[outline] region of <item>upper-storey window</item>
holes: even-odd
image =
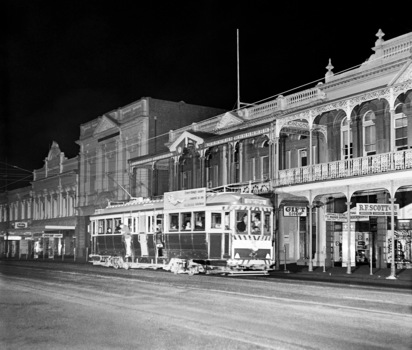
[[[408,123],[407,116],[403,113],[401,111],[402,104],[394,111],[396,112],[394,120],[395,136],[395,150],[402,150],[407,148],[408,146],[408,137],[407,133]]]
[[[353,149],[352,134],[350,126],[348,122],[347,117],[346,117],[342,120],[341,127],[341,159],[347,159],[352,157],[353,155]],[[348,152],[348,131],[350,139],[349,143],[349,155]]]
[[[371,111],[370,111],[365,114],[365,115],[363,119],[363,125],[364,147],[364,155],[367,156],[376,154],[376,127],[375,122],[376,118],[375,114]]]

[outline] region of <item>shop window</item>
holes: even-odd
[[[221,221],[222,214],[220,213],[212,213],[211,216],[211,228],[216,228],[218,229],[222,228],[222,219]]]
[[[192,228],[192,214],[190,213],[182,213],[181,216],[182,220],[181,221],[182,225],[181,230],[191,230]]]

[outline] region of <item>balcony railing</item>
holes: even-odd
[[[283,170],[279,171],[277,180],[271,181],[266,178],[258,180],[239,183],[234,183],[223,186],[210,189],[218,192],[221,191],[261,194],[273,192],[275,187],[302,184],[312,182],[339,179],[351,177],[378,174],[393,171],[412,169],[412,149],[389,153],[332,162],[297,168]]]
[[[278,173],[278,178],[273,185],[279,186],[299,184],[314,181],[330,180],[349,177],[376,174],[383,173],[391,171],[407,169],[412,169],[412,149],[407,150],[364,157],[319,164],[297,168],[281,170]]]

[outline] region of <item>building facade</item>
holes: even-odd
[[[169,168],[169,190],[176,190],[203,187],[257,193],[271,198],[277,213],[276,226],[276,248],[278,261],[314,266],[329,266],[338,264],[348,267],[348,273],[352,265],[372,262],[377,267],[388,267],[395,260],[397,267],[411,267],[412,197],[412,33],[385,41],[383,32],[379,30],[372,55],[362,64],[341,74],[335,74],[330,60],[324,80],[312,88],[286,96],[281,96],[255,106],[221,114],[170,132],[166,152],[132,158],[129,162],[130,172],[135,173],[146,167]]]
[[[11,258],[36,259],[76,259],[76,239],[75,230],[79,223],[76,209],[78,197],[78,158],[67,159],[57,143],[53,142],[48,154],[44,161],[44,166],[40,169],[34,170],[32,185],[7,192],[4,199],[0,205],[0,219],[2,226],[3,246],[0,250],[4,256]]]
[[[80,257],[87,257],[88,239],[87,224],[89,215],[93,214],[96,209],[105,207],[109,201],[121,201],[128,200],[132,197],[154,197],[168,188],[167,168],[154,168],[150,165],[130,172],[127,165],[129,160],[140,156],[156,154],[167,150],[165,145],[170,130],[176,128],[214,116],[223,111],[219,109],[145,97],[128,105],[108,113],[80,126],[80,137],[77,142],[80,147],[79,210],[79,215],[84,221],[83,225],[79,225],[76,233],[78,237],[84,237],[78,247]]]

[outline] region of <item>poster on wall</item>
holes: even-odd
[[[412,268],[411,262],[412,260],[412,230],[394,230],[395,256],[395,261],[397,265],[397,268]],[[387,231],[387,254],[386,263],[392,263],[393,250],[392,245],[392,238],[391,231]]]
[[[347,267],[348,265],[349,252],[348,251],[348,242],[349,238],[348,229],[348,224],[344,223],[343,225],[342,236],[342,267]],[[355,236],[355,224],[351,222],[350,227],[350,260],[351,266],[356,266],[355,261],[356,257]]]

